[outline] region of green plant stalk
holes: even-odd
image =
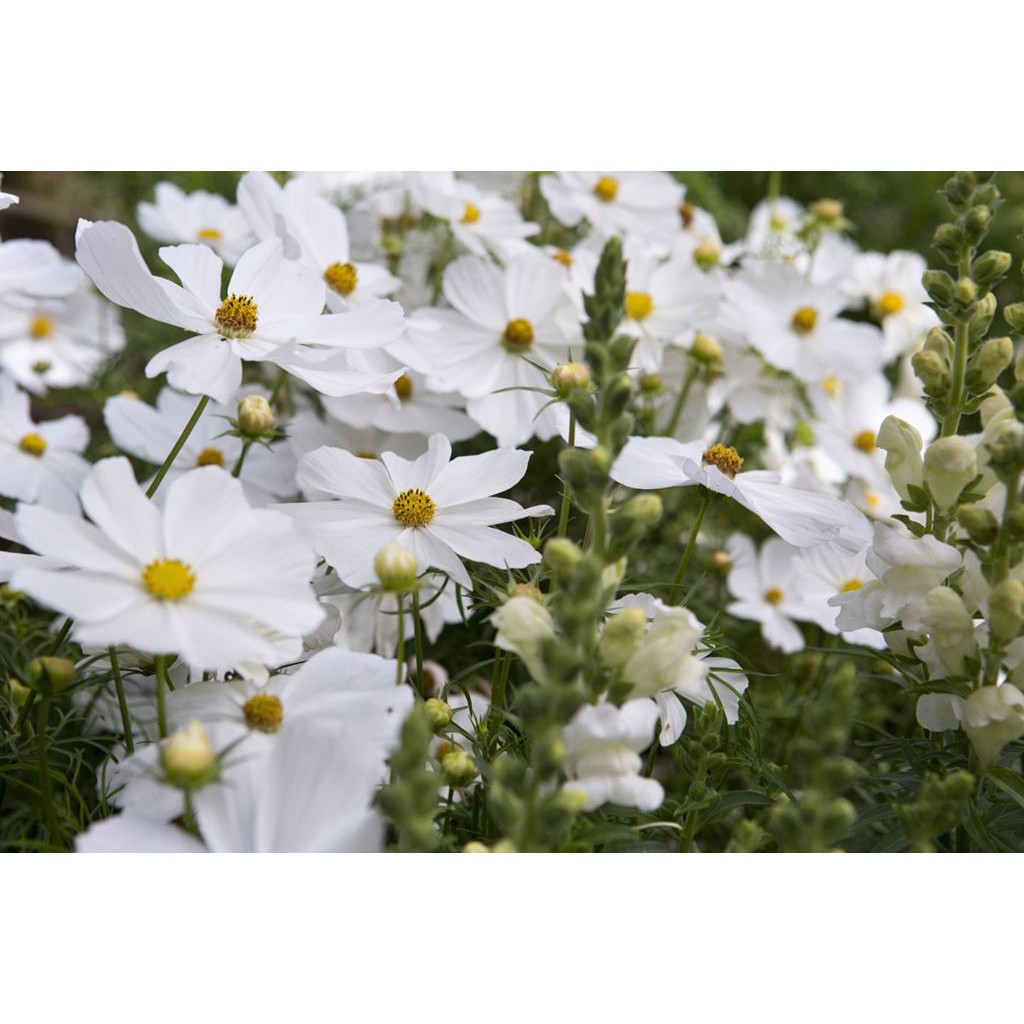
[[[397,605],[397,625],[396,660],[396,685],[402,685],[405,666],[405,635],[404,612],[404,596],[401,592],[396,595]]]
[[[253,442],[250,439],[243,442],[242,448],[231,472],[232,477],[238,478],[242,470],[245,459]]]
[[[687,374],[673,408],[671,416],[663,432],[663,436],[674,436],[682,416],[687,398],[700,370],[697,366],[692,366]]]
[[[414,589],[412,595],[412,612],[414,636],[416,667],[416,681],[415,688],[420,697],[423,698],[423,674],[424,650],[420,609],[419,593],[418,589]]]
[[[109,653],[122,725],[126,750],[129,755],[134,753],[134,742],[130,717],[123,684],[116,647],[112,645],[109,648]]]
[[[37,750],[40,797],[44,817],[53,842],[60,845],[63,841],[63,833],[53,800],[52,783],[48,765],[47,748],[47,731],[49,718],[50,700],[46,694],[40,697],[37,718]]]
[[[692,806],[686,813],[683,833],[681,839],[679,853],[691,853],[696,832],[699,813],[698,808]],[[703,785],[707,776],[707,761],[700,764],[696,781]]]
[[[967,319],[958,319],[954,329],[954,360],[948,411],[942,420],[940,437],[948,437],[957,433],[962,413],[969,343],[969,323]],[[964,253],[959,264],[959,278],[969,278],[971,270],[972,251],[969,247]]]
[[[568,523],[571,505],[571,487],[566,479],[563,483],[562,497],[557,534],[557,538],[565,538],[567,534]],[[575,448],[576,419],[575,413],[569,409],[568,447]]]
[[[669,597],[668,604],[674,605],[690,559],[695,548],[704,518],[713,498],[712,492],[704,488],[701,505],[694,524],[691,530],[688,542],[681,559],[680,564],[673,582]]]
[[[157,473],[146,492],[146,497],[151,498],[155,494],[174,461],[190,435],[210,400],[209,395],[202,395],[193,413]]]
[[[157,709],[159,736],[161,740],[167,738],[168,732],[166,709],[166,691],[168,687],[166,656],[162,655],[155,659]]]

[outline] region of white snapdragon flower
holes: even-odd
[[[496,647],[514,653],[521,658],[534,679],[544,680],[547,675],[541,655],[544,641],[556,635],[553,618],[543,604],[528,596],[512,596],[491,615],[489,621],[495,626],[496,632],[494,643]]]
[[[252,510],[245,501],[240,483],[222,470],[208,467],[185,473],[169,487],[163,510],[147,499],[135,480],[127,458],[101,460],[92,470],[81,489],[81,503],[92,522],[38,507],[20,506],[16,517],[18,534],[31,550],[67,562],[67,569],[25,568],[15,573],[12,585],[76,620],[73,635],[85,644],[127,644],[152,655],[174,651],[196,669],[228,670],[247,660],[275,664],[274,632],[296,637],[312,630],[324,616],[309,584],[316,558],[287,516],[264,510]]]

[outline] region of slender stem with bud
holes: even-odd
[[[146,495],[149,499],[153,497],[183,446],[184,446],[210,400],[209,395],[202,395],[192,415],[174,444],[147,490]]]

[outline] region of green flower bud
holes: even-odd
[[[966,384],[974,391],[982,391],[990,387],[1013,360],[1014,350],[1012,341],[1007,337],[988,339],[976,352],[969,366],[966,377]]]
[[[926,270],[922,279],[925,288],[931,298],[940,306],[945,307],[950,305],[952,301],[953,281],[950,275],[944,271],[934,270]]]
[[[922,383],[926,393],[933,397],[938,397],[946,393],[950,386],[950,378],[948,365],[936,352],[926,349],[921,349],[912,356],[911,362],[914,373]]]
[[[1016,579],[1008,578],[995,585],[991,590],[989,598],[989,622],[993,637],[1004,645],[1015,639],[1019,634],[1024,623],[1024,583]]]
[[[978,204],[972,207],[968,212],[964,221],[965,235],[968,241],[974,246],[981,241],[987,231],[991,218],[991,212],[987,206]]]
[[[614,614],[607,620],[602,637],[599,650],[601,660],[610,668],[617,669],[625,666],[642,645],[647,629],[647,617],[640,608],[626,608]]]
[[[577,544],[565,538],[551,538],[545,545],[543,553],[544,564],[557,576],[568,577],[572,575],[583,558],[583,553]]]
[[[44,656],[33,659],[27,667],[27,682],[34,688],[47,695],[60,693],[70,685],[74,677],[74,664],[66,658]]]
[[[252,394],[245,396],[237,405],[237,421],[242,432],[251,438],[257,438],[274,431],[276,424],[276,417],[273,409],[265,397],[258,394]]]
[[[975,543],[987,546],[994,541],[998,533],[999,525],[993,513],[979,505],[970,504],[961,506],[957,512],[957,520]]]
[[[952,298],[955,303],[961,306],[966,307],[974,303],[978,297],[978,286],[970,277],[965,277],[957,280],[952,289]]]
[[[910,500],[909,486],[921,487],[923,482],[923,464],[921,454],[923,441],[921,436],[913,426],[894,416],[888,416],[883,420],[876,437],[876,446],[886,451],[885,467],[899,495],[905,500]]]
[[[719,243],[714,238],[706,237],[696,246],[693,252],[694,261],[702,270],[707,271],[717,265],[721,257],[722,249]]]
[[[1003,307],[1003,317],[1012,329],[1017,332],[1024,332],[1024,303],[1017,303]]]
[[[565,397],[574,389],[585,388],[589,385],[591,378],[590,370],[584,364],[573,362],[556,365],[551,374],[551,380],[553,386],[560,396]]]
[[[929,445],[924,458],[924,480],[928,485],[938,507],[943,510],[950,509],[965,486],[977,476],[977,457],[974,445],[964,437],[955,435],[937,440]]]
[[[219,769],[217,757],[204,727],[197,719],[191,719],[184,729],[174,732],[164,743],[160,752],[160,763],[168,783],[179,788],[189,790],[199,788],[217,777]]]
[[[456,748],[445,754],[441,761],[442,771],[449,786],[456,788],[463,788],[471,783],[477,774],[476,764],[472,756],[461,748]]]
[[[10,696],[14,706],[20,708],[25,705],[31,692],[30,687],[26,686],[14,677],[8,678],[8,687],[10,691]]]
[[[691,354],[697,361],[708,364],[715,364],[720,362],[723,354],[723,348],[719,341],[712,336],[704,333],[698,333],[694,339],[691,348]]]
[[[1005,683],[1001,686],[985,686],[972,692],[965,702],[963,725],[983,768],[987,767],[996,760],[1001,749],[1008,743],[1024,735],[1024,695],[1011,683]]]
[[[1005,420],[996,426],[986,444],[990,459],[990,465],[997,474],[1008,477],[1024,471],[1024,425],[1015,420]]]
[[[633,497],[617,510],[614,517],[616,522],[634,522],[645,527],[652,526],[660,520],[663,513],[663,502],[657,494],[651,493],[644,493]]]
[[[973,264],[971,272],[973,278],[980,286],[988,287],[1005,277],[1010,269],[1013,260],[1009,253],[996,250],[989,250],[981,255]]]
[[[660,393],[664,388],[663,380],[660,374],[656,373],[646,373],[640,376],[638,383],[638,387],[642,394],[651,395]]]
[[[432,728],[435,733],[439,732],[448,727],[452,720],[452,708],[445,702],[436,698],[430,698],[424,704],[424,713]]]
[[[383,587],[387,590],[397,592],[408,590],[415,584],[418,572],[418,565],[414,554],[396,542],[391,542],[379,550],[374,560],[374,570]]]

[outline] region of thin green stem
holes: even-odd
[[[169,681],[167,677],[167,661],[166,656],[160,655],[155,660],[157,709],[159,737],[163,739],[167,737],[168,733],[166,710],[166,690],[169,686]]]
[[[668,603],[674,605],[690,559],[695,548],[704,518],[713,498],[712,492],[704,488],[702,502],[694,524],[691,529],[689,539],[672,585]]]
[[[396,672],[396,685],[402,685],[405,668],[405,634],[404,611],[404,596],[401,592],[396,595],[397,607],[397,626],[396,659],[397,663]]]
[[[674,436],[682,416],[688,396],[699,371],[698,366],[692,366],[688,372],[675,403],[669,420],[663,433],[664,436]]]
[[[152,498],[187,440],[210,400],[209,396],[202,395],[193,413],[157,473],[146,492],[147,498]]]
[[[412,612],[414,636],[416,667],[416,678],[415,689],[419,695],[423,697],[423,674],[424,650],[420,609],[419,590],[414,588],[412,595]]]
[[[557,537],[564,538],[567,534],[568,523],[571,504],[571,487],[567,479],[563,483],[562,500],[561,504]],[[575,448],[576,419],[574,411],[570,409],[569,414],[568,447]]]
[[[245,459],[250,448],[253,442],[250,440],[244,440],[241,450],[232,470],[231,474],[234,478],[238,478],[242,470]]]
[[[134,754],[134,742],[132,728],[116,647],[112,645],[109,648],[109,654],[118,702],[126,750],[129,755]]]
[[[69,634],[73,625],[73,621],[69,616],[65,621],[55,640],[53,648],[51,653],[54,655],[58,654]]]
[[[683,832],[681,837],[679,853],[691,853],[696,832],[699,813],[698,808],[692,807],[686,812]],[[707,776],[707,763],[703,762],[700,766],[696,782],[703,785]]]
[[[57,844],[62,843],[63,833],[53,800],[52,782],[48,767],[47,746],[47,733],[49,720],[50,698],[43,694],[40,698],[37,719],[37,750],[40,797],[44,816],[50,833],[50,839]]]

